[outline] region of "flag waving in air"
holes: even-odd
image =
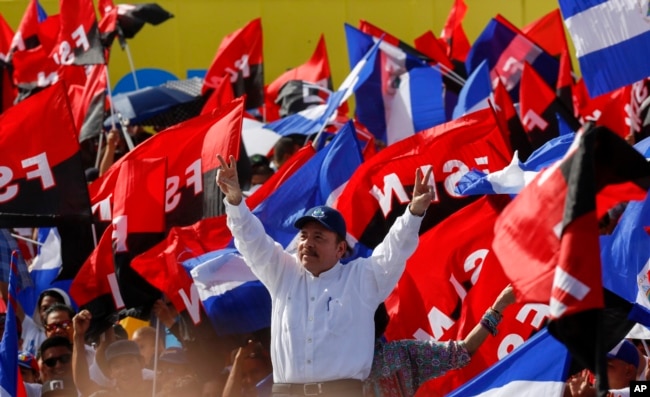
[[[236,98],[246,94],[245,110],[252,109],[263,105],[264,76],[263,71],[263,43],[261,18],[256,18],[242,28],[224,37],[218,49],[214,59],[206,74],[203,88],[203,92],[217,87],[220,80],[226,75],[230,80]]]
[[[591,97],[595,97],[647,77],[650,69],[650,59],[647,55],[650,51],[650,4],[646,1],[608,0],[560,0],[559,3],[566,25],[576,49],[576,54],[585,83]]]
[[[615,344],[629,331],[617,325],[619,335],[615,335],[603,325],[601,315],[606,302],[603,289],[600,253],[598,220],[615,204],[621,201],[644,198],[650,185],[650,165],[641,154],[605,127],[594,127],[578,133],[572,146],[564,158],[539,174],[502,213],[496,224],[493,248],[516,292],[519,301],[549,303],[551,319],[550,328],[554,335],[567,346],[576,360],[599,376],[599,390],[606,390],[607,381],[604,354],[613,346],[607,346],[604,332],[608,331]],[[625,320],[626,313],[617,313]]]

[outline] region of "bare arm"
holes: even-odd
[[[464,340],[466,348],[471,357],[486,339],[490,333],[484,326],[479,323],[470,332]],[[504,309],[511,304],[515,302],[514,292],[512,286],[509,285],[502,291],[493,304],[491,308],[497,312],[499,316],[502,315]]]
[[[119,131],[113,129],[107,134],[106,141],[106,146],[99,165],[99,176],[102,176],[110,167],[114,162],[116,148],[119,143],[120,139]]]
[[[72,367],[74,383],[81,394],[85,396],[89,395],[100,389],[98,385],[90,379],[88,364],[85,354],[85,343],[84,336],[89,327],[92,316],[88,310],[83,310],[73,317],[74,334],[73,339]]]

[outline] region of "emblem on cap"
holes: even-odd
[[[316,208],[311,215],[312,216],[316,218],[320,218],[325,216],[325,213],[322,208]]]

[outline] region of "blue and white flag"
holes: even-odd
[[[72,280],[55,280],[61,271],[62,264],[61,247],[61,238],[56,228],[42,228],[46,230],[45,238],[42,242],[43,245],[39,247],[39,253],[34,259],[31,266],[30,275],[33,283],[30,287],[24,288],[19,292],[18,299],[26,313],[29,315],[34,311],[39,294],[46,289],[55,288],[59,288],[68,293]]]
[[[483,397],[502,396],[521,396],[534,397],[561,396],[564,389],[564,384],[567,376],[570,360],[569,352],[564,345],[549,334],[546,328],[544,328],[497,363],[461,387],[452,392],[448,397],[464,397],[479,396]]]
[[[19,276],[18,276],[15,262],[17,255],[12,255],[9,276],[9,296],[4,327],[4,331],[0,345],[0,397],[13,397],[18,395],[18,338],[16,314],[13,301],[16,296],[17,285]]]
[[[271,314],[271,299],[267,289],[255,276],[245,262],[242,256],[234,249],[223,249],[204,254],[183,262],[183,266],[191,276],[196,286],[205,311],[217,334],[222,335],[249,333],[270,326]]]
[[[351,176],[363,160],[353,125],[350,121],[336,134],[330,143],[318,152],[275,191],[253,210],[264,226],[267,233],[277,242],[286,248],[298,232],[293,223],[306,212],[309,208],[320,205],[331,205],[341,192]]]
[[[648,1],[617,0],[559,0],[559,4],[567,28],[574,44],[582,75],[590,96],[595,97],[640,80],[650,75],[650,5]]]
[[[469,113],[489,107],[488,100],[492,93],[492,86],[490,76],[490,72],[487,60],[484,60],[472,73],[468,78],[460,92],[458,100],[452,116],[455,119]]]
[[[443,85],[441,73],[423,61],[409,54],[400,48],[363,32],[347,24],[345,26],[350,65],[356,64],[368,49],[380,43],[375,67],[372,73],[356,92],[356,117],[375,137],[388,145],[410,136],[418,132],[445,122],[445,112],[443,98]]]
[[[361,57],[339,88],[339,89],[329,96],[326,104],[306,109],[296,114],[289,116],[268,124],[264,127],[284,136],[297,133],[301,134],[308,135],[320,132],[329,121],[335,114],[338,108],[355,92],[358,87],[366,81],[373,71],[380,41],[378,41]]]
[[[475,169],[465,174],[456,185],[456,192],[465,195],[502,194],[517,194],[537,175],[538,171],[549,166],[563,157],[574,141],[575,134],[565,134],[552,139],[547,142],[530,155],[526,162],[522,164],[518,159],[517,153],[514,154],[512,161],[507,167],[502,170],[488,174]]]

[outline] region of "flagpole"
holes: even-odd
[[[130,136],[126,130],[125,121],[117,111],[116,113],[114,106],[112,98],[112,94],[110,78],[108,70],[108,67],[105,68],[106,73],[107,83],[107,88],[110,105],[111,119],[112,125],[112,129],[116,129],[115,115],[120,118],[120,123],[122,134],[128,147],[129,151],[133,150],[134,146],[133,142]],[[98,150],[98,157],[99,155],[99,148]]]
[[[139,86],[133,61],[129,47],[125,39],[123,47],[127,55],[134,83],[135,89],[139,89]]]
[[[15,238],[41,246],[45,245],[44,244],[38,241],[24,237],[18,234],[12,233],[10,233],[11,236]]]
[[[152,397],[156,396],[157,371],[158,363],[158,350],[159,346],[160,326],[160,319],[156,317],[156,325],[155,329],[156,329],[155,335],[154,354],[153,377]]]

